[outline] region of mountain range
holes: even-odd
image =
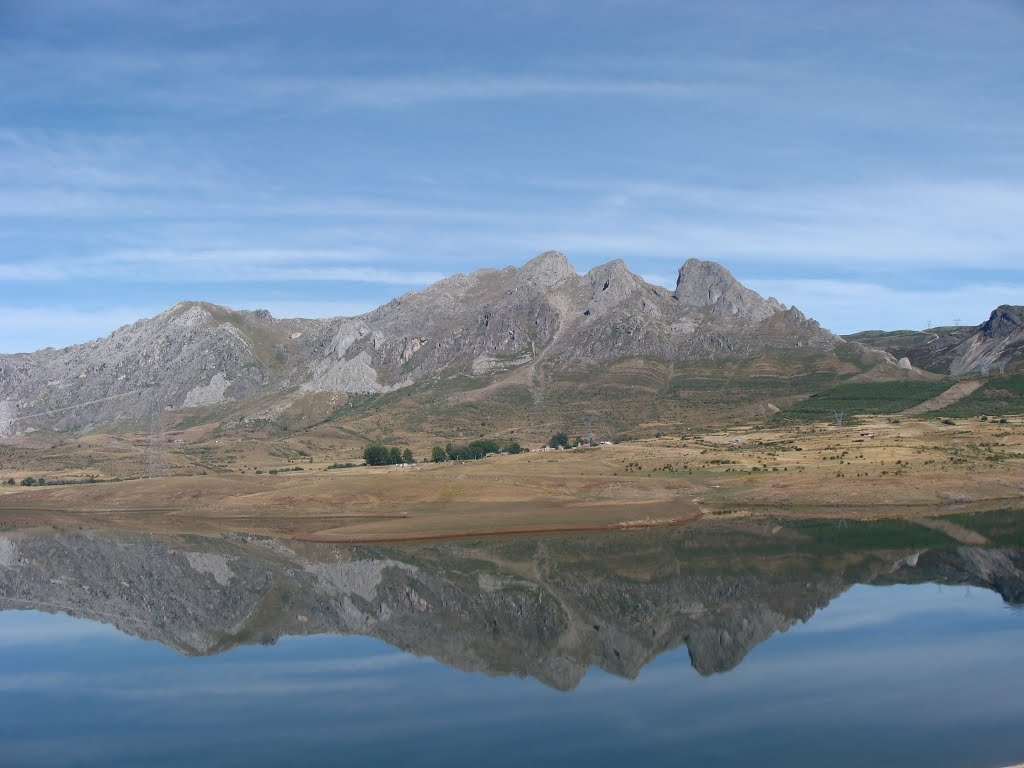
[[[674,291],[645,282],[618,259],[578,275],[563,254],[548,251],[521,266],[459,274],[399,297],[362,316],[321,319],[276,319],[266,310],[240,311],[202,302],[183,302],[156,316],[119,329],[107,337],[76,346],[0,356],[0,438],[49,431],[83,434],[115,426],[140,430],[211,423],[306,429],[326,423],[349,424],[352,431],[376,438],[415,433],[454,436],[529,427],[541,430],[592,418],[605,433],[663,422],[704,422],[770,412],[779,404],[853,377],[891,378],[903,372],[897,358],[906,357],[917,375],[950,374],[1019,366],[1024,350],[1024,307],[1000,307],[983,326],[926,332],[871,332],[841,339],[795,309],[747,289],[718,263],[690,259],[680,268]]]

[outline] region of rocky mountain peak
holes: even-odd
[[[679,269],[674,296],[688,305],[699,306],[713,305],[727,292],[736,288],[739,284],[730,272],[723,266],[714,262],[690,258]]]
[[[992,312],[989,318],[982,326],[982,332],[986,338],[1004,338],[1009,336],[1014,332],[1024,327],[1024,306],[1001,305]]]
[[[521,268],[520,273],[525,276],[533,279],[545,286],[551,286],[569,277],[578,276],[575,270],[563,253],[556,251],[547,251],[530,260]]]
[[[592,268],[585,276],[584,280],[588,310],[594,316],[602,314],[611,308],[632,300],[636,294],[643,291],[644,282],[631,272],[626,264],[620,258]],[[637,301],[632,303],[629,310],[634,312],[642,310]]]
[[[703,307],[710,308],[712,313],[723,319],[733,319],[746,322],[763,320],[783,308],[776,300],[767,301],[755,292],[742,286],[727,268],[714,262],[689,258],[679,270],[674,296],[682,304],[697,308]]]

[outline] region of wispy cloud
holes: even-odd
[[[205,251],[121,251],[97,256],[71,259],[53,259],[22,263],[0,263],[0,281],[43,281],[114,278],[122,282],[170,282],[186,284],[219,282],[244,283],[274,283],[304,281],[321,281],[373,283],[394,286],[424,286],[445,276],[442,272],[384,268],[364,263],[371,256],[365,252],[280,249],[245,249]]]
[[[593,197],[585,230],[550,230],[545,237],[569,250],[618,253],[662,257],[698,256],[704,258],[772,259],[774,263],[859,266],[921,263],[962,266],[967,259],[975,269],[1024,270],[1024,260],[1014,257],[1024,251],[1024,234],[1016,222],[1024,220],[1024,182],[1012,179],[964,179],[956,180],[880,179],[875,182],[802,188],[785,186],[744,188],[635,182],[589,183]]]
[[[465,76],[454,76],[450,74],[347,78],[286,77],[270,76],[230,84],[234,93],[248,94],[249,103],[268,105],[287,103],[305,103],[318,109],[334,109],[350,107],[397,108],[451,102],[490,102],[536,98],[603,97],[671,99],[727,98],[728,85],[655,79],[574,78],[553,73]]]

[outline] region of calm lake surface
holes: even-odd
[[[915,524],[763,521],[585,537],[516,538],[383,547],[319,545],[235,535],[213,538],[89,532],[5,532],[0,538],[0,761],[4,765],[524,765],[786,765],[1001,766],[1024,761],[1024,557],[1018,513],[990,513],[953,522],[984,536],[988,544],[967,546],[957,541],[957,526],[943,533]]]

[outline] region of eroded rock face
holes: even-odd
[[[240,312],[211,304],[184,302],[157,316],[120,329],[106,338],[64,349],[0,356],[0,437],[37,429],[85,431],[123,419],[150,419],[167,410],[216,407],[289,391],[372,394],[393,391],[427,379],[455,375],[492,376],[522,366],[604,363],[634,358],[684,362],[727,356],[749,357],[768,350],[812,349],[830,351],[839,340],[799,313],[742,287],[721,265],[692,259],[681,267],[675,293],[645,282],[618,259],[579,276],[562,253],[546,252],[519,268],[487,269],[442,280],[423,291],[405,294],[360,317],[317,320],[279,320],[266,311]]]
[[[58,611],[111,624],[127,633],[160,642],[188,655],[219,653],[243,643],[273,643],[279,636],[330,633],[370,635],[458,668],[497,674],[530,675],[558,689],[574,688],[591,666],[632,678],[659,653],[686,643],[694,667],[704,675],[732,670],[760,642],[811,616],[852,585],[844,574],[860,570],[864,582],[913,583],[932,580],[994,589],[1012,603],[1024,601],[1024,557],[1019,550],[964,548],[920,552],[863,554],[844,560],[841,573],[827,556],[796,555],[788,544],[778,550],[779,566],[749,570],[735,572],[735,549],[724,562],[688,557],[673,534],[640,534],[623,539],[583,537],[506,543],[446,543],[404,549],[317,545],[237,535],[215,539],[78,532],[45,536],[0,536],[0,608]]]

